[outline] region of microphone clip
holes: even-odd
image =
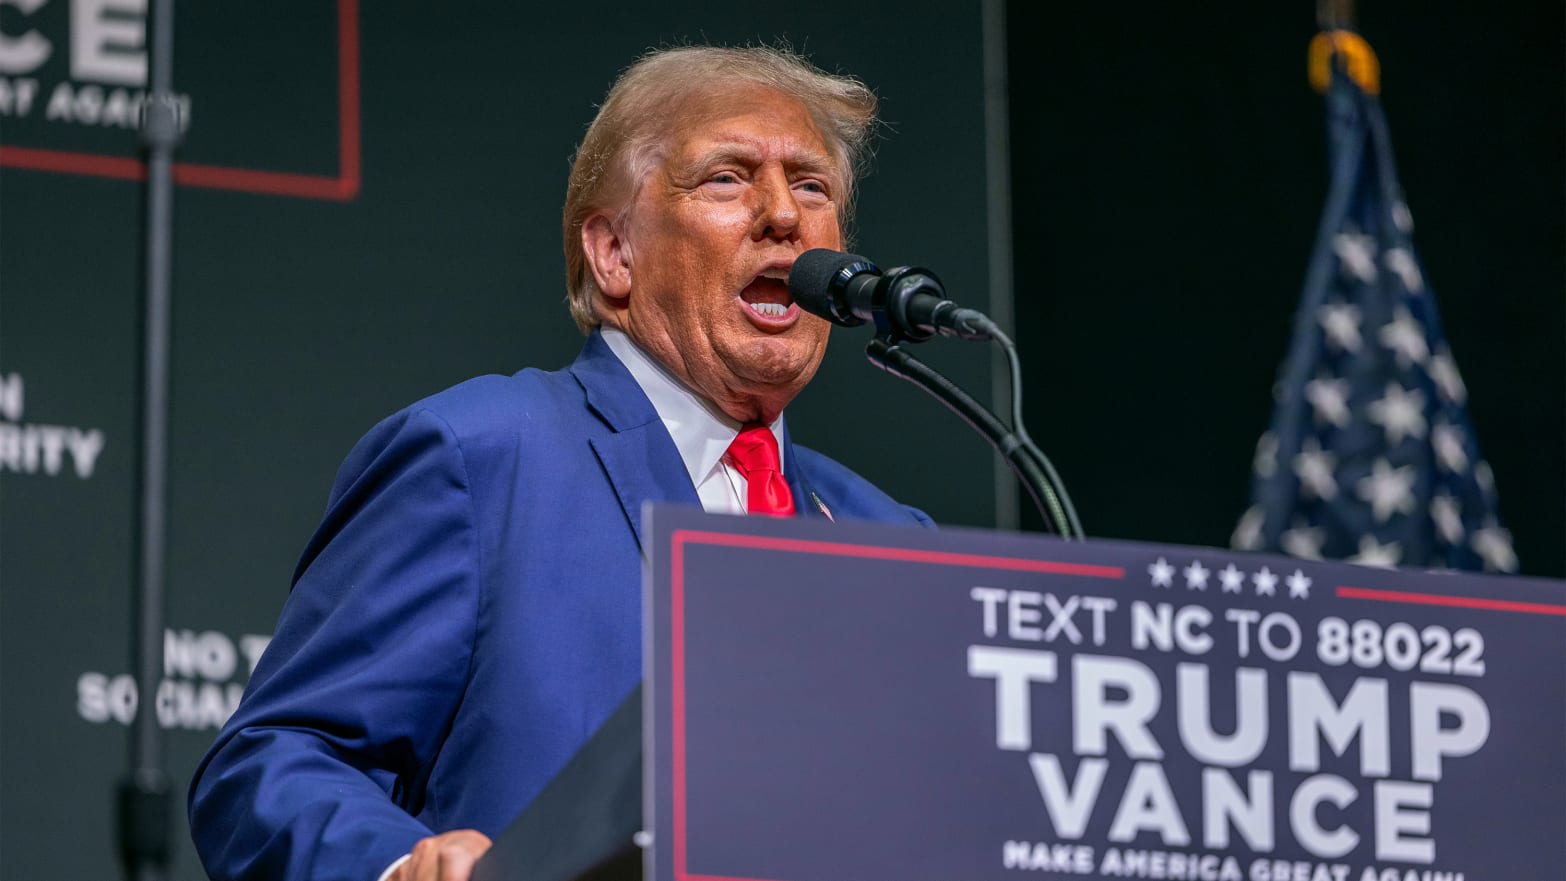
[[[922,342],[933,337],[937,331],[931,321],[935,306],[946,302],[942,282],[929,270],[914,266],[897,267],[883,272],[872,262],[862,258],[837,270],[829,288],[832,292],[829,309],[835,322],[844,326],[857,326],[865,323],[867,318],[873,322],[877,336],[890,342]]]
[[[875,289],[869,301],[878,336],[893,341],[922,342],[932,338],[936,334],[929,303],[947,303],[943,285],[933,272],[920,267],[906,266],[889,269],[874,280]]]

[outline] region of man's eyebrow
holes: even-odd
[[[825,175],[835,174],[837,170],[836,162],[829,155],[808,151],[802,151],[790,157],[787,164],[793,168],[807,172]]]
[[[677,170],[681,178],[688,179],[696,177],[711,167],[730,163],[744,165],[758,164],[761,149],[741,144],[724,144],[700,154]],[[836,173],[836,164],[829,155],[807,150],[791,152],[784,160],[785,166],[791,171],[801,171],[814,174],[831,175]]]

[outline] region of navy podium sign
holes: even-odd
[[[646,629],[647,872],[659,881],[778,881],[1137,878],[1255,881],[1474,881],[1564,877],[1566,844],[1566,584],[1550,581],[1375,569],[1210,549],[1111,542],[1068,543],[1037,536],[715,516],[677,509],[652,510]]]

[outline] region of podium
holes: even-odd
[[[1566,853],[1566,582],[1369,568],[1216,549],[1101,541],[1069,543],[1039,536],[707,515],[658,507],[648,514],[644,682],[480,861],[478,881],[654,878],[658,881],[779,881],[1124,878],[1356,881],[1560,878]]]
[[[495,843],[474,871],[473,881],[506,881],[513,878],[535,881],[634,881],[643,877],[641,842],[645,840],[643,817],[643,690],[637,687],[585,745]]]

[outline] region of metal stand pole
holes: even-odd
[[[157,715],[157,692],[163,671],[164,600],[166,579],[167,485],[172,239],[172,157],[181,135],[179,110],[172,88],[173,0],[154,0],[150,16],[149,89],[141,132],[147,155],[145,312],[138,574],[134,647],[140,706],[131,735],[129,772],[119,787],[119,847],[127,878],[137,881],[165,879],[170,858],[171,785],[162,767],[163,739]]]
[[[1068,539],[1080,539],[1084,537],[1072,513],[1069,501],[1047,461],[1016,426],[1008,428],[991,412],[956,384],[903,349],[895,339],[879,336],[867,345],[866,354],[872,364],[923,389],[959,416],[986,439],[1001,456],[1034,502],[1048,531]]]

